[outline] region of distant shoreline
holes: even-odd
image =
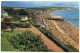
[[[70,18],[64,18],[60,15],[58,16],[61,16],[64,20],[64,21],[70,24],[75,27],[75,28],[79,30],[78,26],[77,28],[73,23],[71,23],[68,21],[66,20],[76,20],[74,19],[80,20],[78,18],[74,18],[68,19]],[[50,16],[54,16],[56,15],[51,13],[55,11],[52,11],[50,14]],[[57,11],[67,11],[65,10],[54,10]]]

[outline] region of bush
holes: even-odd
[[[24,22],[19,22],[21,23],[16,24],[16,27],[25,28],[30,28],[32,26],[28,23]]]
[[[20,16],[16,14],[17,15],[12,15],[12,19],[14,19],[14,21],[18,21],[22,18]]]
[[[32,26],[29,24],[30,23],[26,24],[26,26],[24,27],[29,28]]]
[[[14,20],[11,18],[4,18],[4,20],[2,21],[7,22],[12,22]]]
[[[14,48],[16,48],[22,51],[49,51],[47,47],[44,43],[39,35],[36,35],[34,34],[30,31],[25,31],[20,33],[19,33],[13,36],[8,37],[8,40]]]

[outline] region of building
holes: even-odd
[[[56,15],[49,17],[52,19],[62,19],[61,16],[54,16]]]
[[[61,18],[63,17],[56,15],[52,16],[49,18],[53,20],[63,21],[65,20]]]
[[[1,16],[4,17],[8,17],[8,13],[6,11],[2,10],[1,11]]]
[[[24,18],[23,16],[21,20],[20,18],[20,21],[27,21],[28,19],[27,15],[26,17],[25,15]]]

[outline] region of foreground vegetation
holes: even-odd
[[[20,51],[18,49],[14,49],[12,45],[10,45],[10,43],[7,39],[7,37],[15,35],[21,31],[17,30],[14,30],[12,33],[10,29],[8,31],[8,29],[4,32],[5,31],[1,30],[1,51]]]
[[[1,38],[2,36],[1,43],[2,41],[1,46],[2,44],[2,49],[0,50],[5,51],[47,51],[45,52],[50,51],[51,51],[53,50],[49,50],[42,40],[40,36],[38,35],[33,34],[31,31],[26,31],[22,32],[18,30],[16,30],[12,32],[8,30],[6,30],[5,34],[2,30],[2,34]],[[6,41],[6,42],[5,43],[5,41]],[[5,44],[6,44],[6,45],[5,46]]]

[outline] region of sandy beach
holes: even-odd
[[[51,26],[52,28],[52,30],[50,30],[56,39],[57,39],[61,42],[65,44],[74,46],[78,51],[79,49],[79,45],[78,44],[79,40],[78,36],[79,38],[79,30],[74,27],[70,24],[66,22],[57,21],[53,20],[49,20],[48,17],[49,19],[50,10],[48,13],[48,11],[44,14],[44,18],[47,24],[48,30]],[[68,29],[67,30],[71,31],[70,32],[70,36],[67,32],[66,34],[66,30],[65,31],[63,25],[66,26],[64,27]],[[71,36],[72,35],[74,36]]]
[[[79,43],[79,30],[75,28],[75,27],[70,24],[66,22],[62,22],[60,23],[66,27],[64,28],[67,28],[74,37],[71,37],[76,39],[72,39],[75,40],[76,40],[77,43]]]

